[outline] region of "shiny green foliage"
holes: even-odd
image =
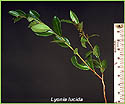
[[[91,70],[85,65],[79,64],[77,60],[76,56],[73,56],[71,59],[72,64],[77,68],[83,70]]]
[[[26,18],[26,13],[21,10],[12,11],[14,10],[8,12],[8,13],[16,18],[14,18],[14,23],[18,22],[19,21],[23,18]]]
[[[21,20],[23,18],[19,17],[15,17],[17,18],[14,18],[14,23],[15,23]]]
[[[62,19],[61,22],[63,22],[73,24],[73,22],[69,20]]]
[[[107,62],[108,61],[104,60],[101,62],[102,68],[107,68]]]
[[[107,67],[107,62],[108,61],[104,60],[101,62],[101,66],[100,71],[103,73]]]
[[[107,63],[106,60],[101,61],[100,58],[100,50],[98,45],[96,45],[95,44],[94,49],[91,45],[89,41],[89,37],[90,38],[97,36],[97,37],[99,36],[98,34],[94,34],[90,35],[84,33],[83,28],[83,22],[80,22],[77,16],[74,12],[70,10],[70,16],[71,20],[61,19],[61,20],[56,16],[53,17],[52,24],[52,29],[47,25],[43,23],[40,19],[40,14],[34,10],[30,10],[27,14],[21,10],[12,10],[8,12],[10,15],[14,16],[14,23],[18,22],[19,21],[23,18],[27,19],[29,23],[28,28],[29,28],[38,36],[43,36],[45,37],[53,35],[54,36],[52,41],[50,41],[56,43],[60,46],[65,48],[69,48],[68,47],[72,49],[74,54],[80,57],[78,52],[78,48],[73,49],[69,40],[67,37],[63,36],[61,27],[61,23],[63,22],[73,24],[77,29],[80,34],[80,41],[83,48],[87,48],[86,44],[90,45],[92,49],[93,50],[90,50],[86,53],[85,54],[86,61],[85,62],[80,64],[77,59],[76,56],[73,56],[71,59],[72,64],[77,68],[83,70],[90,70],[89,67],[93,70],[95,70],[95,68],[100,69],[101,73],[103,73],[107,67]],[[93,59],[92,55],[94,55],[96,59]]]
[[[93,60],[92,59],[92,55],[90,55],[87,60],[87,62],[91,69],[92,68],[94,70]]]
[[[39,22],[33,21],[29,24],[28,28],[32,28],[31,27],[38,24],[38,23]]]
[[[12,11],[14,10],[7,12],[13,16],[17,17],[21,15],[16,11]]]
[[[66,44],[70,45],[70,40],[69,42],[68,38],[64,37],[55,36],[53,41],[51,42],[54,42],[58,44],[60,46],[65,48],[69,48],[68,47]]]
[[[53,26],[53,29],[56,34],[62,36],[61,23],[58,17],[56,16],[55,15],[52,22]]]
[[[92,54],[93,52],[91,50],[89,51],[85,54],[85,58],[86,58]]]
[[[75,47],[74,54],[78,54],[78,48],[76,48]]]
[[[82,47],[87,48],[86,45],[87,40],[82,36],[80,42],[81,40],[81,43]]]
[[[100,53],[99,46],[97,45],[95,45],[93,51],[93,55],[95,55],[98,59],[100,57]]]
[[[53,31],[49,30],[50,31],[42,32],[36,32],[35,34],[38,36],[46,36],[44,37],[49,36],[50,36],[54,34]]]
[[[22,16],[26,17],[27,16],[26,13],[21,10],[16,10],[16,12],[20,15],[18,16]]]
[[[93,59],[93,63],[96,68],[101,68],[101,66],[99,62],[95,59]]]
[[[34,20],[34,18],[33,18],[28,15],[27,19],[29,23],[30,22]]]
[[[40,14],[34,10],[30,10],[29,13],[29,14],[31,17],[36,19],[39,20]]]
[[[32,31],[35,32],[45,32],[51,30],[48,26],[43,23],[38,23],[40,24],[36,24],[31,27]]]
[[[78,18],[74,12],[70,10],[70,17],[72,21],[76,24],[80,23],[79,22],[79,19]]]

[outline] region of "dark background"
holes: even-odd
[[[12,16],[8,14],[8,11],[20,9],[27,12],[31,9],[38,11],[40,13],[42,21],[52,27],[51,21],[54,15],[58,16],[60,18],[69,19],[69,11],[71,10],[75,12],[79,18],[79,20],[84,21],[84,31],[90,35],[96,33],[100,35],[100,37],[94,37],[90,39],[90,40],[93,45],[98,44],[100,48],[101,52],[101,59],[106,59],[108,62],[108,67],[105,72],[105,76],[104,77],[106,85],[106,91],[108,102],[113,102],[113,24],[123,22],[123,2],[2,2],[2,102],[50,102],[50,97],[80,97],[84,98],[84,102],[104,102],[101,79],[100,81],[91,71],[83,71],[76,68],[71,64],[70,59],[73,55],[72,50],[59,47],[56,43],[50,43],[53,37],[39,37],[34,34],[31,30],[27,28],[28,24],[27,20],[22,20],[14,24],[12,20]],[[63,23],[62,26],[64,36],[68,37],[73,47],[78,47],[80,53],[84,58],[84,53],[89,50],[82,48],[79,39],[79,35],[73,25]]]

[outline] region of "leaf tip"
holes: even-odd
[[[74,13],[72,12],[74,11],[70,10],[70,16]]]
[[[71,13],[74,11],[70,10],[70,14]]]

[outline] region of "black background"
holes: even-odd
[[[69,11],[71,10],[75,12],[79,18],[80,21],[84,21],[84,31],[90,35],[96,33],[100,35],[100,37],[94,37],[90,39],[90,40],[93,45],[98,44],[100,48],[101,52],[101,59],[106,59],[108,62],[108,67],[105,72],[105,77],[104,77],[106,85],[106,91],[108,102],[113,102],[113,24],[123,22],[123,2],[2,2],[2,102],[50,102],[50,97],[80,97],[84,98],[84,102],[104,102],[101,80],[100,80],[90,71],[84,71],[77,69],[71,64],[70,59],[73,55],[72,50],[63,48],[54,43],[50,43],[53,37],[39,37],[34,34],[31,30],[27,28],[28,24],[27,20],[22,20],[14,24],[12,20],[12,16],[8,14],[8,10],[15,10],[20,9],[27,12],[31,9],[35,10],[40,13],[42,21],[51,27],[53,27],[51,23],[53,16],[57,16],[61,19],[69,19]],[[64,36],[68,37],[73,47],[79,47],[79,52],[84,58],[84,53],[89,50],[82,48],[79,39],[79,35],[73,25],[63,23],[62,28]]]

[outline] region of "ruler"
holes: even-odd
[[[124,80],[124,23],[115,23],[114,26],[114,102],[117,103],[124,103],[125,99],[124,92],[124,83],[125,85]]]

